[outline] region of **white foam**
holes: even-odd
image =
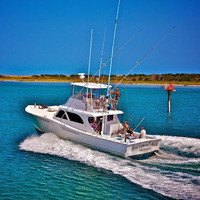
[[[148,159],[145,161],[134,161],[120,158],[82,146],[69,141],[65,141],[60,139],[52,133],[46,133],[41,136],[33,136],[27,139],[20,144],[20,149],[39,153],[43,153],[55,155],[69,159],[79,161],[88,165],[112,171],[115,174],[121,175],[129,180],[134,183],[155,191],[164,195],[179,199],[198,199],[200,195],[200,178],[197,176],[181,172],[174,172],[169,170],[163,169],[159,167],[159,163],[155,164],[156,157],[152,159]],[[175,144],[172,142],[167,142],[172,139],[164,139],[164,145],[167,145],[167,143]],[[178,145],[181,150],[183,150],[182,145]],[[158,158],[157,161],[162,160],[168,160]],[[154,162],[155,163],[152,165],[148,163]]]
[[[187,155],[190,156],[192,155],[196,157],[200,157],[200,139],[184,137],[168,136],[161,136],[157,135],[156,137],[162,139],[161,146],[169,150],[173,150],[177,152],[178,150],[179,154],[181,154],[187,156]]]

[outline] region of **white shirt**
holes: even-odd
[[[146,130],[142,129],[144,130],[141,130],[140,134],[140,138],[146,138]]]

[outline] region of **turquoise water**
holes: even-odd
[[[129,85],[120,87],[121,96],[119,106],[128,114],[124,115],[124,120],[128,119],[131,124],[137,124],[144,116],[145,118],[142,124],[149,134],[153,134],[162,139],[161,150],[158,156],[151,157],[150,159],[140,161],[127,159],[91,149],[68,141],[61,140],[51,133],[46,133],[41,136],[37,135],[33,125],[32,119],[24,110],[26,105],[35,103],[48,105],[63,104],[68,99],[70,92],[70,85],[67,83],[34,83],[12,82],[0,82],[0,92],[1,96],[0,107],[0,151],[1,155],[0,164],[0,199],[112,199],[199,199],[200,193],[200,102],[200,88],[196,87],[175,87],[177,91],[172,94],[172,110],[170,116],[167,112],[167,94],[160,86],[131,86]]]

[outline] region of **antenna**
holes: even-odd
[[[120,0],[119,0],[118,5],[116,18],[115,23],[114,33],[113,37],[113,41],[111,55],[110,67],[109,72],[108,82],[107,93],[107,98],[109,94],[110,79],[112,64],[113,53],[114,49],[115,39],[117,24],[118,17],[120,2]]]

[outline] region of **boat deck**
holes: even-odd
[[[37,106],[31,105],[30,105],[26,107],[26,111],[29,113],[34,114],[32,115],[36,115],[38,116],[47,118],[52,119],[57,110],[57,106],[51,106],[47,108],[41,108],[38,104]]]

